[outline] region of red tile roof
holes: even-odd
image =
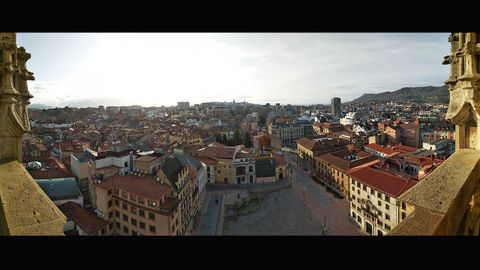
[[[63,168],[43,168],[39,170],[27,170],[34,179],[49,179],[62,178],[73,177],[73,173],[72,175],[67,169]]]
[[[153,177],[149,176],[143,176],[125,175],[127,176],[114,175],[104,180],[99,183],[94,183],[97,187],[108,190],[110,188],[115,187],[126,191],[133,194],[147,198],[158,200],[165,194],[170,193],[171,189],[169,185],[158,182]]]
[[[206,164],[207,165],[215,165],[219,162],[218,161],[214,159],[209,157],[198,156],[194,156],[192,157]]]
[[[199,150],[199,155],[202,156],[212,157],[226,159],[233,159],[235,155],[235,147],[221,146],[212,146],[212,144],[210,144],[210,145],[206,147]]]
[[[79,204],[69,201],[63,204],[58,207],[67,218],[68,221],[73,220],[76,224],[78,226],[85,232],[90,235],[97,234],[100,230],[108,225],[108,222],[99,217],[94,213],[83,207]]]
[[[273,155],[273,157],[272,157],[275,161],[275,165],[278,166],[286,166],[288,164],[284,157],[283,156]]]
[[[366,167],[351,173],[350,174],[351,177],[371,187],[389,195],[396,198],[405,192],[413,186],[419,182],[412,180],[407,180],[379,170],[370,167]]]

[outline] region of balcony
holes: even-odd
[[[478,198],[480,170],[479,162],[480,160],[480,151],[473,149],[459,149],[439,167],[410,190],[399,197],[400,201],[407,203],[407,218],[392,231],[389,235],[452,235],[467,234],[473,225],[478,224],[478,215],[471,215],[471,209],[478,211],[478,201],[473,201],[476,205],[472,209],[472,196]]]
[[[1,160],[0,165],[0,235],[22,236],[29,235],[39,235],[64,236],[63,229],[66,222],[66,218],[63,214],[38,185],[22,165],[22,164],[15,160]]]

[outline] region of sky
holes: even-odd
[[[192,104],[214,101],[244,101],[260,104],[270,103],[293,104],[328,104],[332,97],[339,96],[344,101],[350,101],[366,93],[376,93],[396,90],[404,87],[427,86],[442,86],[449,74],[449,67],[441,64],[443,57],[449,53],[448,33],[17,33],[17,45],[25,47],[32,55],[26,66],[37,78],[29,83],[29,88],[34,97],[30,102],[55,107],[74,106],[78,107],[123,105],[164,106],[176,105],[177,101],[188,101]]]

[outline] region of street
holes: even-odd
[[[291,165],[293,176],[292,188],[266,194],[262,201],[260,208],[256,211],[245,216],[241,216],[235,221],[228,221],[228,225],[223,235],[363,235],[360,231],[349,217],[349,202],[345,199],[339,199],[333,194],[329,192],[322,186],[312,180],[304,169],[298,169],[294,163],[292,157],[287,154],[287,160]]]
[[[363,235],[354,222],[349,217],[349,202],[345,199],[339,199],[333,194],[327,191],[325,187],[314,181],[309,175],[310,171],[305,171],[303,167],[297,168],[294,154],[287,153],[285,157],[289,163],[292,171],[292,184],[290,188],[286,188],[265,194],[258,209],[254,212],[240,216],[234,221],[228,220],[223,235]],[[219,220],[224,216],[220,212],[222,203],[226,203],[222,200],[226,188],[217,187],[207,192],[208,202],[199,219],[198,230],[193,234],[202,235],[216,235],[217,223],[224,224]],[[219,201],[218,205],[215,200]]]

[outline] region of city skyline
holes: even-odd
[[[161,106],[174,106],[178,101],[185,100],[193,104],[211,101],[245,101],[258,104],[271,103],[306,105],[311,104],[328,104],[332,97],[341,95],[343,103],[352,100],[364,94],[398,90],[403,87],[440,86],[448,75],[448,67],[439,64],[448,51],[448,33],[220,33],[144,33],[140,34],[86,33],[18,33],[18,44],[29,49],[33,56],[29,63],[30,70],[35,73],[36,80],[29,83],[33,96],[32,103],[43,104],[53,107],[71,106],[76,107],[124,105]]]

